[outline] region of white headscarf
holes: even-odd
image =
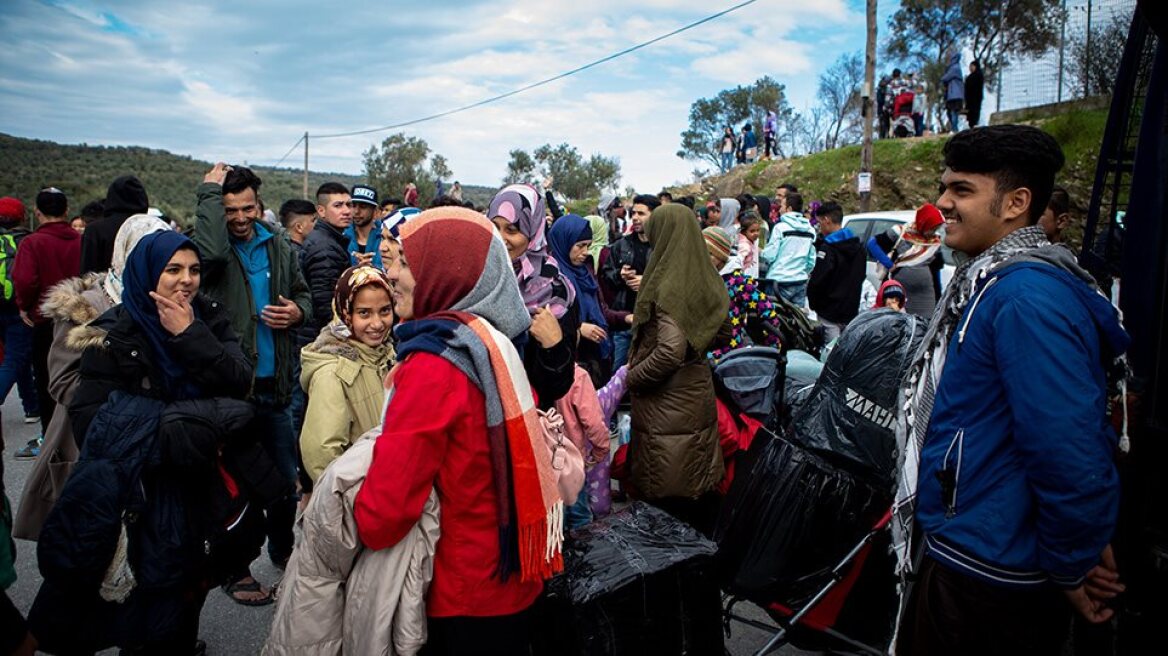
[[[123,287],[122,276],[128,256],[138,242],[145,236],[154,232],[167,231],[171,229],[168,224],[159,218],[148,214],[136,214],[127,218],[119,229],[115,237],[114,246],[110,269],[104,279],[103,286],[106,292],[115,304],[121,303]]]

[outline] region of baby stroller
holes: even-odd
[[[912,110],[915,94],[911,91],[906,90],[898,94],[893,101],[891,132],[897,138],[904,138],[914,136],[915,132],[915,125],[912,114]]]
[[[712,369],[717,395],[737,410],[761,422],[767,422],[782,406],[786,359],[778,349],[760,346],[751,346],[727,352]]]
[[[896,607],[895,582],[887,532],[896,462],[892,420],[898,387],[924,333],[924,321],[889,310],[861,314],[844,332],[813,389],[782,432],[761,428],[737,464],[738,472],[725,499],[714,536],[719,545],[718,562],[720,580],[728,595],[724,611],[727,629],[731,619],[776,632],[761,655],[788,641],[802,648],[882,653],[890,638]],[[763,609],[778,626],[747,620],[734,612],[734,606],[745,599]]]

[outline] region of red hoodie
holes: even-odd
[[[62,281],[79,275],[81,243],[80,234],[71,227],[68,221],[44,223],[19,243],[12,275],[17,308],[25,312],[36,324],[47,320],[40,314],[40,305],[44,297],[51,288]]]

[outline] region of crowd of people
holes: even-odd
[[[323,183],[312,200],[287,200],[274,221],[264,218],[261,179],[247,167],[216,164],[195,189],[197,219],[184,234],[148,212],[147,189],[132,175],[113,181],[97,219],[74,231],[65,192],[47,188],[35,198],[36,231],[21,236],[26,211],[18,199],[0,199],[0,239],[18,243],[0,259],[5,278],[3,380],[29,393],[24,412],[45,426],[39,453],[16,508],[14,534],[36,543],[43,583],[25,620],[5,596],[0,649],[83,655],[116,645],[128,654],[203,654],[198,621],[207,594],[217,587],[245,607],[279,603],[264,653],[527,654],[533,607],[546,581],[563,569],[563,545],[572,531],[611,512],[613,494],[646,501],[711,534],[738,450],[710,370],[725,354],[754,345],[789,351],[838,339],[860,312],[909,312],[931,322],[923,352],[905,374],[908,439],[897,512],[900,543],[924,545],[924,561],[901,628],[902,653],[1004,653],[1021,644],[1049,654],[1074,609],[1093,622],[1108,618],[1107,600],[1122,589],[1108,552],[1118,493],[1106,407],[1106,361],[1122,353],[1126,338],[1113,310],[1055,239],[1068,220],[1068,196],[1052,186],[1063,157],[1053,139],[1032,127],[1000,126],[965,131],[947,142],[941,196],[907,224],[860,243],[836,202],[811,203],[792,182],[764,195],[675,201],[668,193],[603,198],[589,217],[563,212],[550,189],[519,183],[502,188],[485,209],[443,195],[421,211],[415,187],[387,206],[372,186]],[[947,245],[967,256],[946,287],[939,280],[942,225]],[[869,255],[881,265],[876,307],[860,307]],[[286,574],[277,584],[258,582],[250,570],[266,544],[267,557]],[[11,583],[12,552],[0,549],[0,585]],[[623,436],[614,419],[626,402],[632,430]],[[811,336],[790,328],[813,320],[822,327]]]
[[[961,129],[961,117],[965,117],[965,126],[972,128],[980,125],[985,82],[980,63],[976,58],[969,63],[967,75],[962,72],[960,52],[952,48],[946,55],[946,65],[940,81],[939,99],[943,100],[944,114],[937,117],[936,127],[932,127],[928,119],[932,99],[929,87],[923,76],[913,71],[902,72],[899,68],[893,69],[890,75],[882,76],[878,83],[876,99],[879,138],[921,136],[926,133],[956,132]]]

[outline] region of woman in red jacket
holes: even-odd
[[[354,505],[359,537],[368,548],[381,549],[397,544],[418,520],[431,488],[439,494],[441,535],[436,548],[433,580],[428,594],[429,638],[425,654],[526,654],[529,640],[527,611],[542,590],[542,581],[562,568],[562,506],[522,362],[511,341],[531,324],[511,270],[506,248],[484,216],[465,208],[443,207],[423,212],[401,229],[402,254],[386,271],[394,286],[395,311],[404,321],[395,329],[400,363],[391,373],[383,432],[375,446],[372,464]]]

